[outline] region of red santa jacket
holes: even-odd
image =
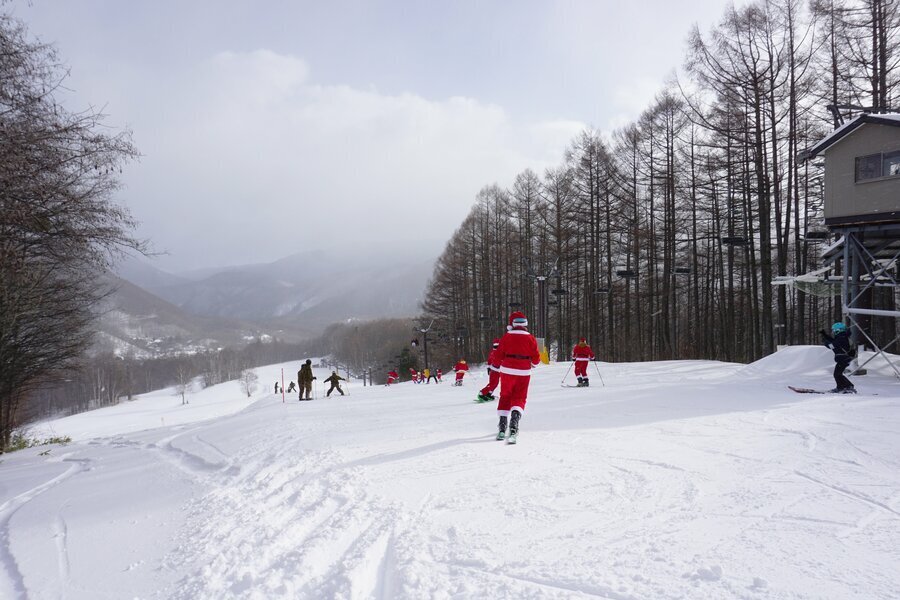
[[[499,371],[500,369],[501,358],[498,353],[498,348],[493,348],[489,354],[487,362],[489,370]]]
[[[527,330],[514,328],[503,335],[496,351],[500,362],[500,372],[507,375],[530,376],[532,365],[537,365],[540,361],[540,356],[535,338]]]
[[[572,356],[575,361],[589,361],[594,359],[595,357],[589,345],[582,346],[579,344],[574,347],[572,352]]]
[[[396,371],[392,371],[388,373],[388,378],[391,379],[396,379],[400,376],[399,375]]]
[[[468,371],[468,365],[461,361],[454,366],[454,370],[457,371]]]

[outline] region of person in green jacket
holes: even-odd
[[[317,379],[313,374],[311,364],[311,360],[307,359],[298,372],[299,396],[299,400],[311,400],[312,387],[313,383],[312,382]],[[304,393],[306,397],[304,399]]]
[[[335,389],[344,397],[344,393],[339,384],[340,381],[345,381],[345,379],[337,375],[336,371],[333,371],[331,376],[325,380],[326,383],[330,382],[331,386],[327,393],[326,392],[326,397],[330,397],[330,395]]]

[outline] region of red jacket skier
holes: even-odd
[[[536,340],[527,330],[528,323],[524,313],[517,311],[510,315],[506,334],[501,338],[496,357],[500,363],[501,391],[498,407],[499,421],[499,430],[497,438],[502,440],[506,436],[507,418],[509,421],[509,443],[515,443],[520,419],[525,407],[532,368],[541,361]]]
[[[410,375],[413,382],[414,383],[418,383],[419,381],[419,375],[415,368],[409,368]]]
[[[464,359],[460,359],[453,368],[456,373],[456,379],[454,385],[461,386],[462,384],[465,373],[468,371],[468,365]]]
[[[489,375],[489,383],[480,392],[476,401],[481,402],[486,402],[494,400],[493,392],[499,384],[500,380],[500,362],[497,351],[500,342],[500,338],[494,338],[492,345],[492,349],[488,357],[487,363],[487,367]]]
[[[572,350],[572,358],[575,362],[574,370],[578,381],[578,386],[589,386],[589,381],[587,374],[587,363],[595,358],[590,346],[586,342],[586,338],[581,338],[579,342]]]
[[[436,371],[436,375],[437,381],[439,384],[442,380],[442,369],[437,369]]]
[[[390,385],[394,383],[398,380],[399,376],[399,375],[394,369],[387,374],[387,384],[385,385]]]

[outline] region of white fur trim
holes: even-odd
[[[519,412],[521,419],[521,415],[522,417],[524,413],[524,408],[517,406],[512,406],[510,410],[510,412],[515,411]]]
[[[508,333],[515,334],[526,335],[530,335],[530,333],[526,330],[516,329],[512,329],[508,331]]]
[[[499,410],[497,411],[499,416],[507,416],[507,418],[510,414],[510,410]]]
[[[577,362],[588,362],[592,359],[586,358],[578,357],[574,359]]]
[[[517,369],[505,366],[501,366],[498,372],[505,374],[519,376],[530,376],[532,369]]]
[[[498,372],[500,372],[500,368],[499,367],[495,367],[491,365],[489,365],[488,368],[488,370]]]

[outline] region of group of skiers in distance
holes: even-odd
[[[311,359],[306,359],[297,374],[297,380],[299,388],[299,401],[307,401],[312,400],[313,381],[318,379],[313,373]],[[328,398],[335,390],[339,392],[341,396],[346,395],[340,385],[340,381],[346,381],[346,379],[338,375],[336,371],[332,371],[332,375],[325,379],[325,383],[330,383],[331,385],[326,394]],[[285,393],[292,393],[297,389],[293,381],[291,381]],[[280,393],[279,383],[275,381],[275,394]]]
[[[410,379],[413,383],[418,384],[424,383],[430,384],[432,380],[436,383],[442,383],[443,370],[439,368],[433,371],[427,367],[420,372],[411,366],[409,369]],[[460,359],[452,369],[455,373],[455,380],[453,385],[457,386],[461,386],[465,375],[469,370],[466,360]],[[400,376],[396,369],[391,371],[387,375],[387,381],[385,385],[392,385],[400,381]]]

